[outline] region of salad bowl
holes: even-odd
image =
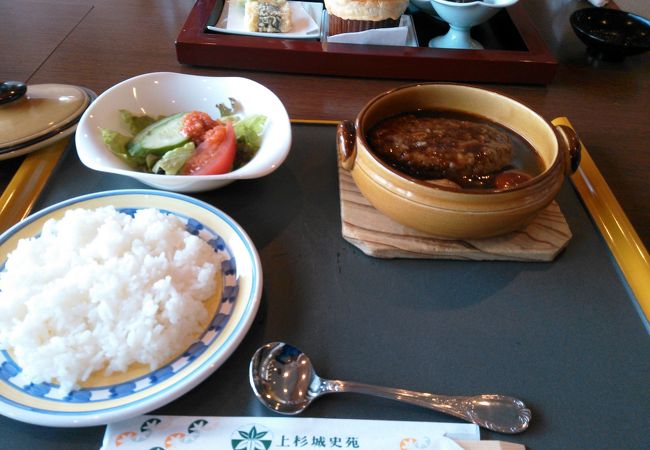
[[[277,96],[265,86],[249,79],[238,77],[214,77],[165,72],[158,72],[139,75],[121,82],[102,93],[83,114],[78,124],[75,141],[79,158],[83,164],[93,170],[127,176],[158,189],[184,193],[208,191],[224,186],[237,180],[258,178],[267,175],[277,169],[286,158],[290,150],[292,137],[290,123],[286,109]],[[244,117],[259,114],[267,118],[261,139],[261,144],[252,160],[234,171],[218,175],[167,175],[138,171],[111,151],[102,138],[102,130],[113,130],[128,136],[130,131],[120,118],[120,110],[126,110],[134,114],[154,117],[169,116],[182,112],[197,111],[205,112],[215,119],[220,117],[219,105],[237,105],[238,113]]]

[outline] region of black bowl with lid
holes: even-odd
[[[650,20],[638,15],[620,10],[594,7],[581,9],[574,12],[570,18],[571,25],[579,39],[586,44],[589,54],[600,59],[612,61],[620,61],[627,57],[645,52],[650,49]]]

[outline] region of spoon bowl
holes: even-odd
[[[291,345],[275,342],[266,345],[257,350],[251,361],[250,368],[250,381],[256,395],[266,406],[275,411],[283,414],[294,415],[303,412],[319,395],[320,379],[315,372],[312,364],[307,355]]]
[[[343,392],[365,394],[396,400],[446,413],[473,423],[490,430],[502,433],[513,434],[527,430],[531,417],[531,412],[521,400],[498,394],[485,394],[468,397],[456,396],[446,396],[400,389],[375,386],[356,382],[323,379],[317,375],[308,356],[292,345],[280,342],[272,342],[259,348],[252,357],[249,368],[250,383],[256,396],[266,407],[281,414],[294,415],[301,413],[317,398],[326,394]]]

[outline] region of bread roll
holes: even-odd
[[[398,20],[404,12],[408,6],[410,0],[325,0],[325,6],[328,12],[342,19],[348,20],[379,21],[387,19]]]
[[[328,17],[329,27],[328,34],[332,35],[349,32],[355,32],[378,28],[393,27],[399,25],[400,18],[408,6],[410,0],[325,0],[325,6],[328,12]]]

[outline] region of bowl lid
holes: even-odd
[[[89,96],[86,90],[78,86],[59,84],[40,84],[28,86],[24,95],[9,102],[0,105],[0,150],[19,148],[61,131],[76,123],[90,102]]]

